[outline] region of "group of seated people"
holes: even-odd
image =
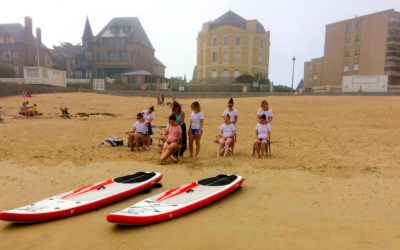
[[[29,101],[24,101],[20,107],[19,110],[19,114],[26,116],[26,117],[31,116],[42,115],[38,111],[37,105],[35,103],[33,106],[29,106]]]
[[[169,157],[174,162],[178,161],[178,156],[181,156],[186,149],[187,145],[186,132],[186,125],[184,121],[185,115],[181,108],[180,104],[174,100],[171,105],[171,111],[168,120],[168,124],[163,135],[160,139],[160,145],[162,149],[159,163],[163,164]],[[218,144],[217,155],[225,157],[233,153],[237,136],[237,124],[239,112],[233,108],[233,99],[231,98],[228,103],[228,108],[223,113],[223,122],[219,128],[219,133],[216,139]],[[154,107],[150,107],[149,109],[137,114],[137,120],[133,125],[133,130],[125,132],[128,136],[128,144],[132,151],[140,151],[150,145],[152,131],[151,122],[154,118]],[[265,154],[267,146],[271,139],[271,124],[273,115],[268,106],[268,102],[263,100],[260,108],[257,113],[257,123],[255,129],[255,136],[253,144],[254,155],[260,158]],[[197,101],[191,105],[192,111],[190,119],[190,124],[188,129],[190,157],[197,157],[200,147],[200,140],[203,132],[202,127],[204,120],[204,116]],[[195,156],[193,146],[194,141],[196,148]]]

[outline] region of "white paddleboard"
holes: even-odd
[[[112,213],[107,216],[107,220],[112,223],[130,225],[144,225],[171,219],[206,205],[229,194],[240,186],[244,181],[243,177],[236,175],[221,175],[190,183],[167,191],[144,200],[118,212]]]
[[[98,208],[99,207],[128,197],[149,188],[156,183],[161,180],[162,176],[160,173],[152,172],[139,172],[134,174],[104,181],[83,187],[45,199],[22,207],[0,212],[0,219],[2,220],[20,223],[26,223],[39,222],[53,220],[81,213]]]

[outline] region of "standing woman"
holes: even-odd
[[[266,117],[266,119],[267,123],[271,123],[273,118],[273,114],[271,109],[269,109],[269,106],[267,101],[265,100],[264,99],[261,103],[260,109],[258,110],[257,115],[257,120],[259,121],[261,116],[264,114]]]
[[[230,100],[228,102],[228,109],[226,109],[223,113],[223,117],[227,116],[229,113],[230,119],[230,123],[234,124],[236,126],[238,118],[239,112],[235,109],[233,108],[234,104],[233,100],[231,97]]]
[[[187,148],[187,140],[186,131],[185,116],[185,112],[182,111],[182,108],[180,104],[176,101],[175,100],[172,104],[171,113],[170,115],[174,114],[176,118],[176,123],[181,126],[182,134],[181,143],[181,147],[179,152],[179,156],[182,156],[186,150]]]
[[[147,134],[147,139],[146,144],[149,145],[150,145],[150,141],[152,141],[151,136],[153,133],[151,123],[154,119],[154,106],[152,106],[145,110],[143,112],[143,116],[148,129]]]
[[[193,143],[195,140],[196,146],[196,152],[194,157],[197,157],[199,153],[200,149],[200,141],[202,134],[203,130],[204,119],[204,115],[201,111],[199,102],[196,101],[191,104],[192,113],[191,114],[189,129],[188,133],[189,137],[189,143],[190,157],[193,157]]]

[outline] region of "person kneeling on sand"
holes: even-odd
[[[147,135],[148,128],[142,113],[138,113],[137,116],[137,120],[133,125],[133,129],[130,131],[126,131],[128,132],[124,133],[128,135],[128,145],[130,145],[131,151],[135,151],[136,150],[140,151],[144,147]]]
[[[217,151],[218,156],[222,156],[222,155],[226,157],[228,155],[231,145],[233,147],[236,130],[235,124],[231,123],[231,119],[229,114],[225,114],[227,115],[223,116],[224,123],[220,125],[220,133],[218,141],[219,144],[218,149],[218,153]]]
[[[175,163],[178,159],[172,154],[179,149],[179,145],[181,141],[182,135],[182,131],[181,126],[176,123],[176,116],[172,113],[169,117],[169,123],[165,130],[165,136],[166,140],[163,145],[163,148],[162,153],[160,159],[160,163],[163,164],[168,157],[172,157],[171,158]]]
[[[257,153],[258,158],[261,158],[263,154],[264,155],[267,143],[271,138],[271,127],[269,123],[267,121],[267,116],[263,113],[260,117],[258,124],[256,125],[255,136],[254,146]]]

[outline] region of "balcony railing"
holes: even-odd
[[[388,36],[387,39],[388,43],[389,41],[400,42],[400,36]]]
[[[385,71],[393,71],[400,72],[400,66],[385,66]]]
[[[386,54],[387,57],[400,57],[400,51],[387,51]]]
[[[400,29],[400,21],[391,21],[392,22],[389,22],[388,26],[391,30],[391,28]]]

